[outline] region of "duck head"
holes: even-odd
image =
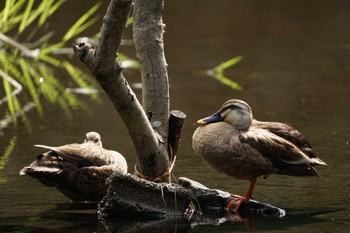
[[[236,129],[241,131],[245,131],[248,130],[252,122],[253,117],[251,108],[250,107],[247,103],[241,100],[236,99],[232,99],[227,101],[222,105],[221,109],[212,115],[208,117],[199,120],[196,122],[200,125],[203,125],[217,122],[224,121],[230,124]]]
[[[84,142],[85,143],[93,143],[97,146],[102,148],[102,143],[100,134],[96,132],[88,132],[85,137]]]

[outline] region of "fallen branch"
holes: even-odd
[[[237,213],[227,209],[228,203],[234,199],[230,193],[215,189],[210,189],[197,182],[187,178],[178,178],[179,184],[160,183],[156,183],[145,180],[129,174],[127,175],[114,174],[110,178],[108,182],[109,187],[106,195],[99,205],[98,210],[99,219],[112,219],[116,217],[126,217],[162,219],[163,218],[180,218],[197,222],[201,220],[203,215],[212,217],[213,219],[227,217],[228,221],[241,221],[243,218],[253,216],[271,216],[280,218],[285,215],[285,211],[279,208],[267,204],[252,200],[243,203]]]
[[[100,219],[109,219],[122,216],[123,217],[151,218],[156,219],[178,217],[190,219],[195,209],[199,209],[195,206],[197,201],[191,190],[187,189],[175,184],[163,183],[155,183],[129,174],[127,175],[113,174],[107,182],[109,186],[107,194],[100,203],[98,209],[98,214]]]

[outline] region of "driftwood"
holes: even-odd
[[[228,221],[240,221],[249,216],[272,216],[280,218],[285,215],[285,211],[279,208],[263,203],[252,200],[243,203],[240,207],[237,214],[235,211],[226,208],[229,202],[235,198],[230,193],[214,189],[210,189],[195,181],[185,178],[178,178],[179,184],[170,183],[156,183],[145,180],[129,174],[125,175],[114,174],[110,178],[108,182],[109,187],[106,195],[99,205],[98,210],[99,219],[112,219],[118,217],[130,217],[159,219],[166,218],[180,218],[185,220],[199,222],[205,216],[214,219],[226,217]]]

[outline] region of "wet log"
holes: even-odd
[[[238,195],[233,195],[225,191],[220,190],[216,189],[210,189],[200,183],[184,177],[180,177],[178,180],[179,185],[192,191],[195,197],[197,198],[202,214],[206,215],[210,215],[214,217],[221,217],[227,214],[237,214],[237,217],[240,218],[256,216],[265,216],[263,217],[271,216],[280,218],[286,215],[284,210],[266,203],[259,202],[255,200],[251,200],[243,202],[238,210],[238,213],[233,213],[236,211],[232,209],[227,209],[228,204],[235,199]]]
[[[98,207],[98,215],[100,219],[110,219],[116,217],[132,217],[152,219],[158,219],[176,217],[188,219],[198,207],[195,207],[197,201],[191,190],[184,188],[177,184],[161,183],[157,183],[142,179],[130,174],[125,175],[117,174],[113,174],[107,182],[109,187],[106,196],[103,198]]]
[[[191,221],[200,222],[204,218],[201,216],[207,216],[214,219],[227,217],[228,221],[240,221],[247,217],[256,216],[271,216],[280,218],[285,215],[285,211],[279,208],[263,203],[252,200],[247,201],[242,204],[237,212],[226,207],[235,197],[227,192],[215,189],[210,189],[200,183],[184,177],[177,180],[179,184],[169,183],[157,183],[148,181],[129,174],[127,175],[114,174],[110,178],[108,182],[109,187],[106,195],[100,203],[98,209],[98,214],[100,219],[108,220],[117,217],[130,217],[151,219],[174,218],[182,218]]]

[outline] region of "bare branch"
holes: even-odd
[[[111,0],[101,28],[101,34],[99,42],[95,50],[90,44],[82,44],[73,46],[74,51],[95,76],[96,80],[104,90],[111,100],[115,108],[119,113],[128,130],[134,144],[138,158],[138,170],[147,176],[161,176],[168,166],[169,162],[166,146],[162,138],[155,133],[143,109],[122,73],[121,63],[117,59],[117,53],[132,3],[132,0]]]
[[[142,104],[153,127],[162,137],[167,144],[167,138],[169,106],[169,93],[167,67],[164,52],[163,38],[164,28],[162,17],[164,4],[163,0],[135,0],[135,7],[133,29],[133,35],[137,56],[139,59],[141,67],[141,73],[143,88]]]

